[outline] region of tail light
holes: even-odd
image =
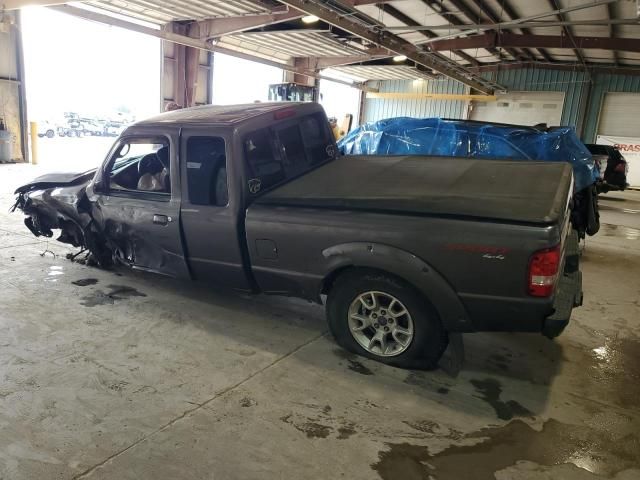
[[[559,270],[561,258],[561,254],[560,245],[552,248],[538,251],[533,254],[529,261],[528,290],[530,295],[538,297],[549,297],[553,292]]]
[[[615,166],[614,171],[620,173],[626,173],[627,165],[627,163],[625,162],[620,162]]]

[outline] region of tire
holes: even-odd
[[[55,132],[51,129],[50,129],[46,131],[46,137],[50,139],[54,137],[55,136]]]
[[[396,367],[418,369],[434,369],[448,344],[448,337],[434,308],[429,301],[407,282],[394,276],[379,271],[367,269],[354,269],[346,272],[336,279],[328,295],[327,302],[327,313],[329,328],[339,345],[349,351]],[[385,336],[386,349],[384,355],[382,342],[378,339],[371,348],[370,337]],[[365,303],[373,306],[371,294],[376,297],[377,309],[366,309]],[[402,310],[406,311],[408,315],[395,316]],[[397,332],[411,331],[411,336]],[[367,327],[361,318],[367,319]],[[373,319],[377,311],[377,321]],[[383,309],[390,307],[389,312]]]

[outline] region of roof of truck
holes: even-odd
[[[134,124],[136,126],[154,125],[172,123],[189,124],[209,124],[228,125],[237,123],[263,114],[297,106],[304,105],[302,102],[273,102],[269,103],[257,103],[233,105],[207,105],[181,109],[163,113],[159,115],[145,119]]]

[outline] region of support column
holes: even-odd
[[[20,161],[27,161],[29,156],[28,147],[28,128],[26,116],[26,95],[24,79],[24,63],[19,11],[0,14],[0,52],[7,52],[6,61],[0,62],[0,116],[6,129],[11,134],[11,160]]]
[[[211,53],[195,48],[170,42],[163,41],[162,56],[162,73],[163,77],[161,90],[163,110],[169,102],[173,102],[182,108],[211,103],[211,68],[214,57]],[[199,38],[199,27],[197,23],[172,22],[163,27],[169,32],[194,38]]]

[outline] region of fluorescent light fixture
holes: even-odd
[[[302,22],[306,24],[309,24],[314,23],[319,21],[319,17],[313,15],[310,15],[302,17]]]
[[[407,58],[405,55],[397,55],[399,56],[394,56],[393,59],[394,62],[402,62],[408,59]]]

